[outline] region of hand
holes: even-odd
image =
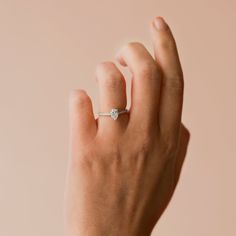
[[[76,90],[71,94],[70,105],[70,157],[65,196],[65,210],[66,236],[93,236],[120,235],[124,236],[149,235],[166,207],[172,195],[178,179],[185,154],[189,136],[188,132],[181,123],[181,118],[183,98],[183,75],[174,39],[170,29],[162,18],[158,17],[151,23],[151,33],[154,46],[155,60],[141,43],[130,43],[122,48],[117,57],[120,64],[128,67],[132,74],[132,80],[131,107],[128,113],[121,114],[115,122],[111,117],[104,117],[94,118],[91,100],[84,90]],[[108,112],[113,108],[126,109],[126,98],[125,79],[114,63],[110,62],[103,62],[97,66],[96,74],[99,90],[100,111]]]

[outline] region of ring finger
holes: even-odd
[[[111,109],[115,109],[124,110],[126,107],[127,102],[126,95],[126,85],[125,80],[122,74],[114,63],[110,62],[102,62],[97,66],[96,71],[96,77],[98,82],[99,92],[99,112],[106,113],[110,113]],[[119,116],[117,120],[113,120],[110,116],[100,116],[98,120],[98,131],[104,133],[108,133],[112,134],[123,131],[126,126],[128,121],[128,117],[126,113]]]

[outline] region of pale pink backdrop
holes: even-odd
[[[213,236],[236,235],[235,221],[236,217],[236,170],[236,143],[235,139],[236,125],[235,97],[236,83],[235,44],[236,2],[232,0],[200,0],[196,1],[184,0],[151,0],[147,1],[129,0],[112,1],[108,0],[91,1],[71,0],[64,1],[58,0],[0,0],[0,212],[0,236],[63,236],[63,215],[62,208],[65,172],[68,155],[68,93],[72,88],[84,87],[93,98],[95,111],[97,107],[97,89],[94,77],[94,69],[97,63],[104,60],[114,60],[114,55],[121,46],[130,41],[142,41],[150,50],[152,49],[148,26],[151,19],[156,15],[162,15],[171,26],[175,35],[185,75],[185,95],[183,121],[191,133],[191,139],[186,160],[178,187],[171,203],[152,235],[172,236]]]

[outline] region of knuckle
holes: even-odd
[[[176,153],[178,144],[176,140],[172,138],[170,138],[166,140],[163,140],[163,148],[165,155],[166,159],[168,159],[172,157],[174,157],[172,156]]]
[[[139,66],[136,68],[135,69],[134,73],[138,76],[151,79],[156,77],[156,76],[161,74],[161,72],[157,64],[152,58],[149,54],[147,50],[143,44],[139,42],[131,42],[127,44],[125,48],[126,49],[128,54],[138,54],[139,58],[140,56]]]
[[[156,77],[157,76],[159,72],[157,66],[154,62],[146,62],[142,63],[138,69],[137,73],[139,77],[151,79]]]
[[[77,164],[89,167],[97,167],[108,168],[113,165],[118,165],[121,161],[122,158],[121,157],[120,151],[117,145],[110,145],[110,146],[105,148],[103,151],[102,156],[100,153],[98,156],[97,151],[87,151],[77,159]],[[97,158],[95,159],[94,157],[96,154]]]
[[[176,44],[174,40],[169,38],[168,39],[164,39],[160,41],[160,47],[165,50],[170,51],[175,51],[176,49]]]
[[[75,154],[71,155],[70,158],[70,162],[72,167],[77,167],[81,165],[82,163],[82,165],[86,165],[90,164],[90,162],[88,158],[82,153],[76,155]]]
[[[121,87],[122,85],[122,80],[118,77],[113,76],[109,76],[107,80],[106,79],[106,83],[107,87],[111,88],[112,90],[112,88],[116,89]]]
[[[183,75],[181,74],[177,74],[175,75],[174,75],[166,80],[165,83],[166,86],[174,90],[181,92],[183,91],[184,87]]]
[[[75,155],[71,156],[71,163],[72,167],[77,168],[82,168],[82,170],[85,170],[92,167],[94,161],[92,157],[91,159],[92,154],[88,153],[88,151],[84,151],[84,152],[82,151],[79,155]]]
[[[118,77],[112,74],[113,73],[109,73],[105,76],[104,76],[103,80],[103,84],[107,87],[111,89],[116,89],[120,87],[121,87],[122,83],[122,80]]]
[[[154,139],[153,140],[153,136],[152,138],[149,132],[148,134],[143,134],[142,137],[141,142],[139,142],[139,153],[145,154],[149,153],[152,148]]]

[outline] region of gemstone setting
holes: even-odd
[[[119,114],[119,110],[117,109],[113,109],[110,111],[110,115],[113,120],[116,120],[118,118]]]

